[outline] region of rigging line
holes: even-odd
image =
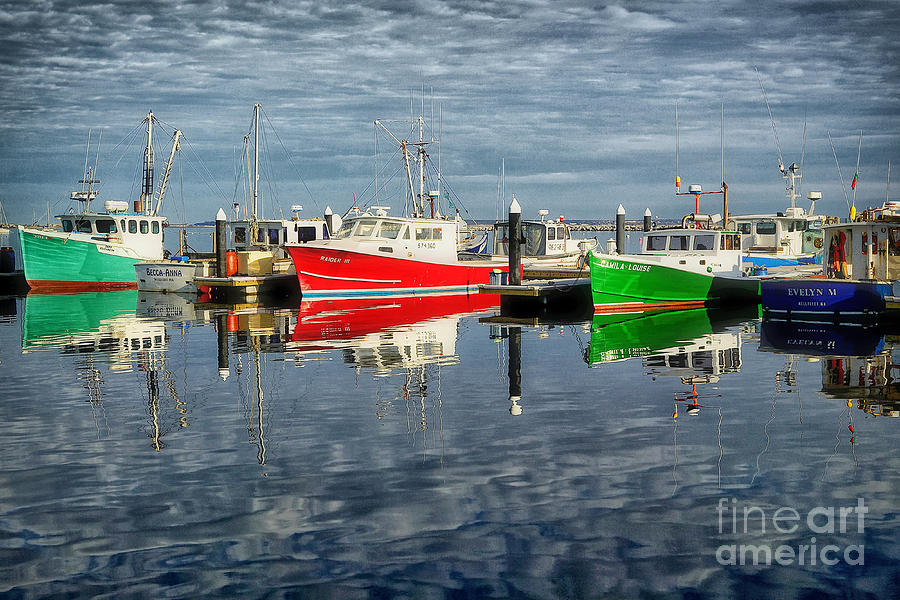
[[[766,92],[761,81],[760,75],[757,67],[755,65],[754,67],[760,87],[764,96],[765,102],[772,126],[779,159],[779,165],[783,165],[784,163],[780,144],[777,133],[775,121],[771,110]]]
[[[843,178],[836,154],[836,153],[830,131],[826,131],[830,143],[833,154],[838,172],[841,184],[841,189],[847,203],[847,207],[849,211],[851,205],[849,197],[846,191]]]
[[[191,165],[193,169],[193,159],[197,161],[195,162],[202,167],[202,172],[201,177],[208,186],[211,182],[216,189],[211,191],[217,191],[223,200],[227,200],[227,197],[225,193],[219,186],[215,178],[205,163],[199,158],[199,154],[195,151],[189,139],[182,135],[179,143],[187,146],[188,156],[192,159],[188,161]],[[201,169],[194,169],[196,173]]]
[[[286,154],[289,162],[296,172],[296,174],[317,210],[321,209],[320,208],[315,198],[311,193],[297,166],[294,163],[290,152],[280,137],[277,130],[272,123],[264,109],[260,108],[265,119],[269,124],[279,143],[280,143]]]

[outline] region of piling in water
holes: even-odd
[[[226,235],[226,216],[224,211],[220,208],[216,215],[215,237],[214,242],[216,253],[216,277],[227,277],[226,256],[226,248],[227,244]]]
[[[509,277],[508,279],[509,285],[521,285],[521,246],[522,242],[521,223],[521,208],[514,195],[509,210],[509,219],[508,217],[509,229],[508,233],[509,239]]]
[[[625,253],[625,216],[626,212],[622,204],[620,204],[617,209],[616,216],[616,252],[621,255]]]

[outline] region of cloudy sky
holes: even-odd
[[[863,133],[857,205],[879,204],[885,197],[889,161],[900,167],[900,3],[872,1],[751,2],[737,1],[504,2],[455,1],[375,2],[112,1],[104,4],[41,0],[0,2],[0,201],[10,222],[45,221],[48,201],[54,214],[69,208],[68,194],[82,174],[88,130],[103,131],[98,174],[104,199],[133,199],[137,151],[121,145],[150,109],[167,127],[179,127],[186,137],[184,174],[168,195],[170,221],[204,221],[242,197],[236,171],[254,102],[261,103],[267,128],[263,211],[273,213],[300,202],[311,217],[328,205],[343,212],[373,179],[373,121],[421,114],[425,87],[425,117],[441,130],[441,169],[455,196],[473,218],[493,218],[497,211],[498,168],[505,159],[506,192],[515,193],[527,216],[544,207],[570,218],[612,218],[620,201],[636,219],[649,206],[660,217],[679,217],[692,209],[692,201],[674,195],[676,102],[678,106],[681,179],[714,190],[721,179],[720,133],[724,106],[725,175],[734,212],[782,209],[786,202],[775,139],[756,69],[768,97],[785,163],[804,161],[803,191],[822,190],[817,210],[846,215],[845,192],[856,168],[859,131]],[[829,139],[830,134],[843,176],[842,187]]]

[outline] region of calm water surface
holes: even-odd
[[[512,327],[486,321],[482,301],[463,298],[230,310],[199,306],[177,297],[116,292],[69,296],[32,296],[0,302],[0,594],[4,597],[448,597],[596,598],[611,597],[898,597],[900,593],[900,468],[897,370],[891,335],[823,326],[789,327],[760,323],[753,314],[682,313],[639,318],[599,318],[585,323]]]

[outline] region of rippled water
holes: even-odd
[[[0,324],[0,595],[7,597],[404,597],[897,597],[900,593],[897,507],[900,428],[893,337],[843,328],[763,326],[752,314],[684,313],[559,325],[509,326],[487,322],[481,301],[450,299],[291,307],[278,309],[201,307],[175,297],[115,292],[74,296],[32,296],[4,302]],[[834,358],[842,353],[869,354],[869,358]]]

